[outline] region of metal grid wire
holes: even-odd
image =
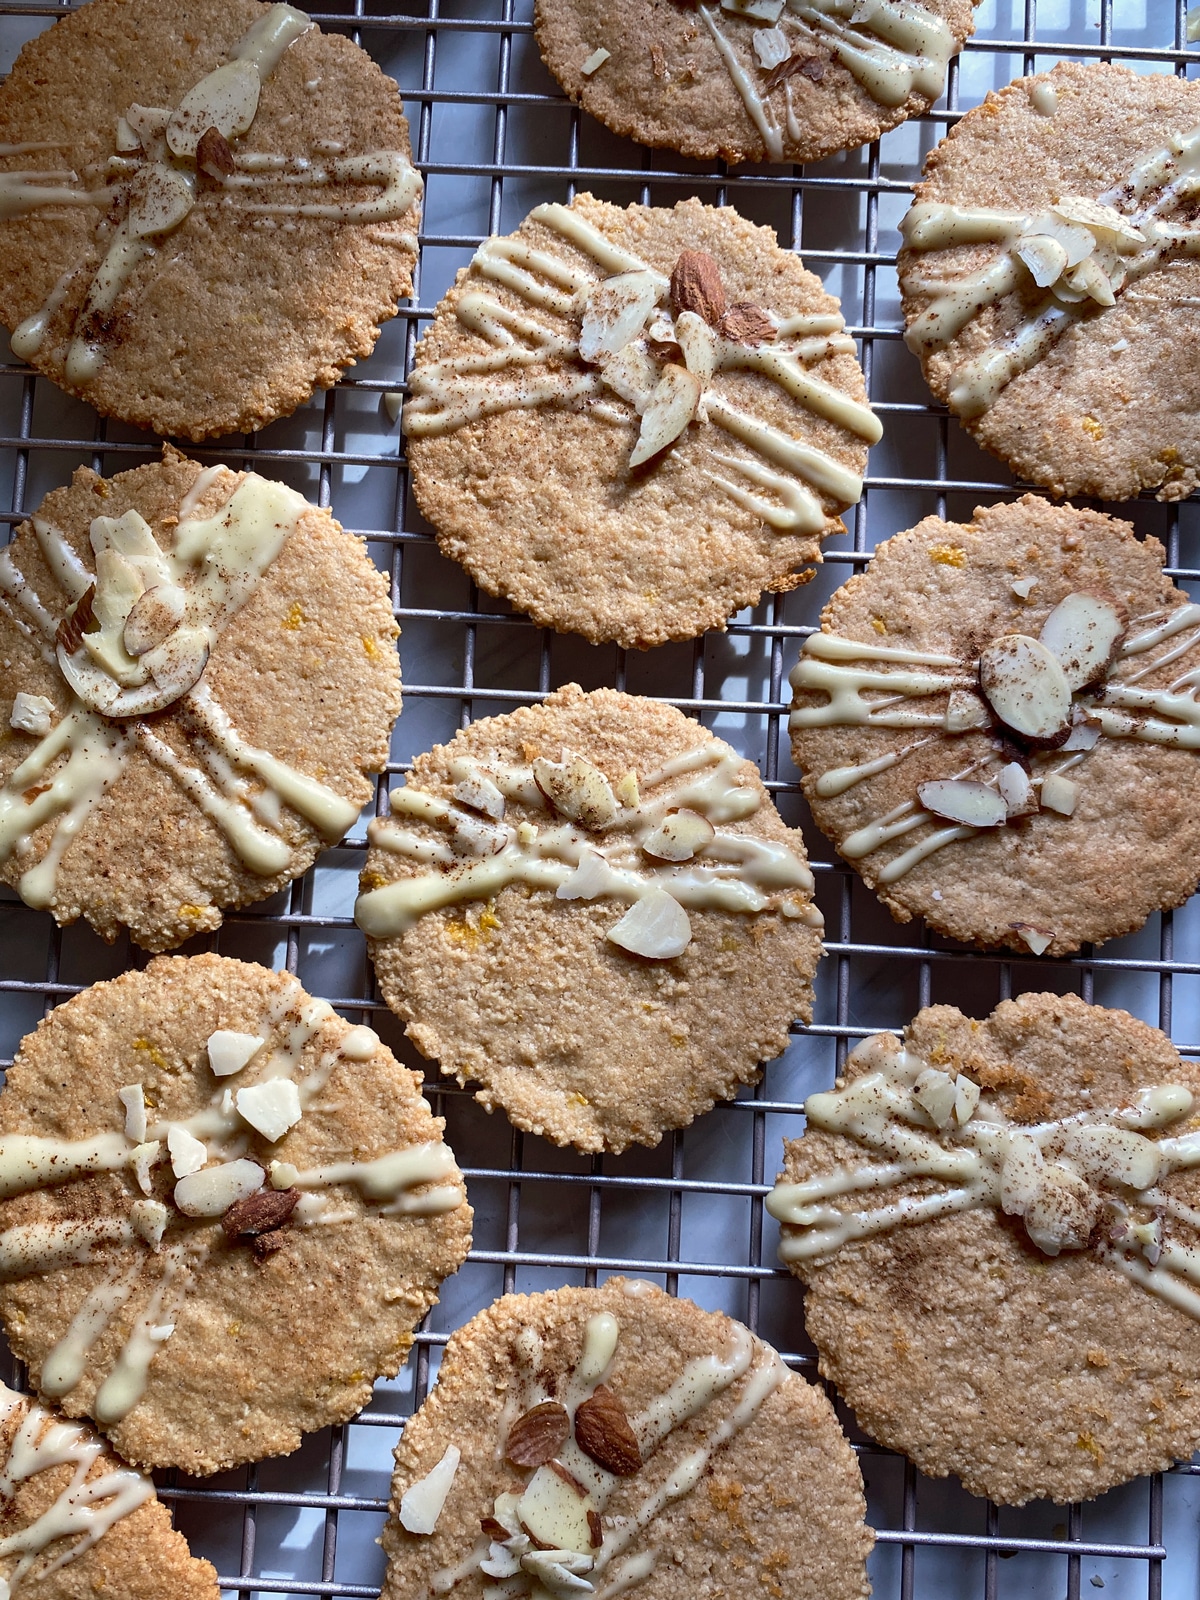
[[[427,189],[417,290],[361,369],[290,420],[197,454],[287,479],[363,535],[391,578],[407,697],[384,787],[419,751],[480,715],[510,710],[571,679],[664,697],[698,717],[759,762],[787,820],[804,824],[828,929],[815,1018],[757,1086],[651,1150],[587,1159],[514,1132],[455,1089],[431,1090],[476,1205],[476,1249],[418,1335],[411,1362],[354,1423],[311,1437],[293,1457],[201,1482],[161,1474],[161,1490],[196,1550],[216,1561],[225,1593],[375,1596],[383,1575],[376,1539],[387,1500],[391,1446],[431,1382],[448,1333],[501,1292],[598,1281],[615,1269],[640,1274],[739,1317],[780,1347],[793,1367],[815,1376],[815,1358],[802,1330],[799,1287],[775,1263],[776,1230],[762,1203],[806,1093],[828,1084],[853,1041],[943,999],[983,1016],[1001,997],[1047,988],[1128,1007],[1200,1055],[1200,915],[1193,904],[1094,954],[1062,962],[981,955],[889,919],[808,822],[785,740],[786,675],[826,596],[883,538],[932,512],[960,518],[1015,487],[932,402],[900,340],[894,265],[898,223],[923,157],[961,111],[1013,77],[1064,57],[1123,60],[1138,70],[1186,72],[1184,0],[986,0],[939,108],[870,146],[809,168],[703,166],[612,137],[568,104],[540,66],[527,0],[414,0],[407,12],[362,0],[316,18],[358,40],[401,84]],[[534,204],[585,188],[613,200],[668,204],[692,192],[771,225],[842,300],[886,434],[872,454],[866,492],[813,585],[738,615],[726,633],[640,655],[545,633],[481,594],[439,554],[409,498],[402,448],[380,398],[399,387],[437,299],[486,233],[511,230]],[[876,1595],[911,1600],[946,1595],[1077,1597],[1093,1588],[1155,1600],[1193,1595],[1199,1585],[1196,1465],[1126,1487],[1087,1507],[996,1510],[858,1437],[878,1547],[871,1566]],[[369,1020],[410,1064],[421,1066],[378,997],[351,913],[363,826],[282,896],[229,918],[219,934],[190,944],[287,968],[355,1020]],[[81,462],[110,474],[154,457],[155,441],[96,418],[8,357],[0,368],[0,521],[12,527]],[[47,1009],[86,984],[147,960],[125,942],[108,949],[84,927],[64,930],[0,894],[0,1063]],[[1129,507],[1138,529],[1162,538],[1177,581],[1200,580],[1196,505]],[[61,8],[0,2],[0,67]]]

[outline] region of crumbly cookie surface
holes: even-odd
[[[760,1062],[785,1049],[791,1020],[810,1016],[820,924],[799,832],[785,828],[752,765],[671,707],[604,689],[587,694],[572,685],[535,706],[477,723],[415,761],[408,790],[392,791],[391,817],[375,823],[356,918],[367,932],[380,988],[422,1053],[438,1060],[443,1073],[478,1083],[477,1098],[489,1109],[501,1105],[515,1125],[581,1149],[619,1151],[631,1143],[650,1144],[758,1076]],[[559,766],[580,758],[609,792],[610,820],[590,828],[567,792],[554,810],[529,778],[531,761]],[[638,848],[655,819],[626,805],[631,797],[666,814],[703,811],[696,851],[673,865]],[[468,768],[498,778],[511,793],[496,822],[451,799]],[[650,890],[668,943],[614,943]],[[418,820],[410,810],[427,796],[445,813]],[[505,780],[505,769],[525,772],[520,783]],[[627,787],[631,771],[641,788],[637,797]]]
[[[966,526],[932,518],[882,544],[867,569],[834,594],[793,675],[792,748],[816,822],[900,921],[919,915],[939,931],[976,944],[1056,955],[1136,929],[1153,910],[1179,905],[1196,888],[1198,716],[1188,677],[1200,664],[1200,611],[1161,574],[1165,551],[1155,539],[1138,540],[1123,521],[1030,497],[978,511]],[[1094,599],[1119,630],[1111,661],[1062,700],[1065,722],[1048,741],[1027,740],[1002,720],[980,685],[981,663],[994,658],[998,641],[1019,634],[1032,641],[1030,683],[1046,668],[1040,636],[1061,603],[1079,594]],[[979,803],[999,809],[974,828],[943,806],[948,794],[923,787],[955,780],[949,800],[962,799],[962,781],[991,791]],[[998,802],[1002,783],[1015,805]]]
[[[83,1600],[84,1596],[113,1595],[135,1600],[218,1600],[216,1573],[208,1561],[192,1557],[183,1536],[172,1528],[170,1513],[155,1495],[152,1481],[127,1467],[87,1424],[72,1426],[37,1402],[0,1385],[0,1477],[6,1492],[0,1516],[0,1543],[14,1542],[0,1561],[5,1582],[14,1590],[45,1600]]]
[[[306,870],[320,850],[343,835],[372,791],[368,774],[382,770],[400,697],[395,627],[384,577],[331,516],[280,485],[222,468],[206,469],[168,448],[162,461],[106,480],[80,468],[69,487],[52,492],[0,557],[0,654],[4,695],[0,739],[0,877],[65,924],[84,916],[109,941],[125,926],[139,944],[158,951],[221,924],[222,908],[263,899]],[[107,659],[127,678],[146,675],[117,641],[130,638],[128,615],[179,624],[167,637],[162,694],[153,679],[115,699],[118,681],[97,668],[88,644],[113,636]],[[63,647],[58,640],[103,566],[106,576],[85,606],[111,619],[105,633],[75,632]],[[165,562],[192,611],[153,610]],[[226,536],[221,517],[242,515],[242,534]],[[169,657],[180,639],[208,656]],[[112,542],[115,538],[139,565],[135,576]],[[146,531],[127,531],[132,512]],[[96,711],[80,692],[114,712]]]
[[[843,530],[838,514],[859,499],[868,445],[881,436],[837,302],[769,230],[692,199],[667,208],[617,207],[586,195],[534,210],[513,236],[488,240],[445,298],[417,350],[404,421],[414,492],[445,553],[463,564],[478,583],[550,627],[640,648],[722,627],[735,609],[804,581],[825,537]]]
[[[13,348],[54,381],[104,413],[164,435],[197,439],[256,429],[291,411],[373,349],[381,324],[411,288],[420,197],[397,86],[351,40],[308,27],[256,78],[242,44],[251,28],[268,27],[281,11],[250,0],[191,0],[165,7],[152,0],[94,0],[26,45],[0,91],[1,186],[11,191],[12,206],[0,228],[0,318],[17,334]],[[165,118],[214,71],[225,75],[196,107],[190,138],[178,135]],[[203,123],[217,127],[224,146],[196,148]]]
[[[224,957],[169,958],[87,990],[58,1008],[23,1042],[0,1101],[0,1162],[11,1179],[0,1222],[9,1257],[0,1310],[9,1339],[43,1394],[53,1394],[69,1415],[92,1414],[127,1460],[202,1474],[295,1449],[302,1434],[348,1418],[366,1402],[375,1376],[397,1372],[418,1322],[469,1249],[471,1214],[457,1168],[412,1072],[400,1066],[369,1029],[353,1028],[288,976]],[[81,1140],[95,1153],[96,1167],[81,1166]],[[55,1159],[53,1176],[33,1166],[44,1154]]]
[[[571,97],[615,132],[702,159],[807,162],[870,142],[908,117],[926,111],[943,90],[946,63],[974,29],[971,0],[922,0],[919,8],[880,4],[852,9],[831,0],[756,8],[755,14],[716,5],[637,0],[632,9],[599,0],[537,0],[535,23],[544,61]],[[596,50],[609,52],[593,67]]]
[[[513,1506],[524,1487],[553,1473],[564,1486],[568,1517],[576,1487],[586,1490],[599,1524],[577,1530],[594,1544],[574,1551],[570,1570],[595,1593],[621,1581],[647,1600],[662,1600],[677,1592],[773,1594],[778,1586],[797,1600],[856,1600],[870,1592],[863,1565],[871,1547],[858,1466],[823,1392],[785,1369],[778,1355],[739,1324],[639,1281],[616,1278],[595,1289],[567,1288],[531,1296],[505,1296],[452,1336],[434,1389],[397,1446],[392,1513],[382,1539],[390,1560],[384,1600],[412,1600],[439,1591],[474,1598],[492,1581],[478,1563],[512,1572],[510,1593],[530,1594],[538,1557],[520,1528],[535,1522],[530,1497]],[[431,1536],[407,1532],[423,1496],[412,1489],[454,1448],[461,1458]],[[693,1487],[669,1491],[666,1480],[689,1456],[701,1469]],[[549,1435],[532,1438],[527,1413],[536,1403]],[[459,1580],[444,1587],[435,1574],[452,1570]],[[681,1390],[696,1408],[687,1418]]]
[[[927,382],[977,440],[1021,476],[1059,493],[1127,499],[1150,487],[1164,500],[1182,500],[1196,488],[1200,441],[1196,430],[1197,376],[1181,334],[1200,286],[1200,267],[1193,258],[1196,182],[1187,152],[1200,124],[1200,88],[1165,74],[1140,75],[1117,65],[1063,63],[1049,73],[1015,81],[966,114],[931,155],[902,230],[907,241],[898,263],[909,345],[920,357]]]
[[[1200,1343],[1200,1301],[1187,1276],[1199,1187],[1191,1156],[1176,1154],[1196,1138],[1200,1074],[1161,1033],[1124,1012],[1090,1006],[1073,996],[1035,994],[1004,1002],[985,1021],[970,1020],[951,1005],[922,1010],[901,1041],[876,1035],[849,1058],[843,1083],[866,1098],[858,1133],[834,1130],[836,1095],[813,1096],[806,1135],[787,1145],[785,1170],[768,1206],[782,1218],[811,1202],[810,1228],[784,1225],[782,1254],[795,1247],[792,1268],[806,1284],[805,1323],[821,1354],[821,1367],[876,1439],[905,1453],[928,1475],[956,1474],[970,1491],[1010,1505],[1045,1496],[1059,1502],[1080,1500],[1191,1455],[1200,1440],[1200,1412],[1193,1380]],[[880,1161],[916,1159],[919,1143],[938,1165],[937,1176],[902,1176],[881,1188],[816,1189],[849,1168],[862,1180]],[[913,1084],[926,1103],[904,1115],[906,1152],[877,1137],[876,1111],[910,1102]],[[977,1109],[961,1123],[953,1108],[956,1086],[970,1083]],[[994,1198],[966,1209],[956,1197],[985,1180]],[[856,1212],[864,1219],[839,1246],[833,1242],[837,1222]],[[898,1227],[870,1221],[892,1207],[909,1210]],[[883,1073],[888,1086],[876,1096],[871,1075]]]

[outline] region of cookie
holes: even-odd
[[[391,726],[400,704],[394,623],[385,579],[331,516],[281,484],[219,466],[205,468],[167,448],[163,461],[106,480],[81,467],[68,488],[53,491],[0,555],[0,878],[63,924],[83,916],[109,941],[125,926],[142,946],[159,951],[222,922],[221,908],[257,901],[283,888],[353,824],[387,758]]]
[[[417,349],[404,420],[414,493],[445,554],[462,563],[481,588],[505,597],[540,624],[639,649],[723,626],[733,610],[806,580],[824,537],[844,531],[838,514],[860,499],[867,449],[881,434],[838,303],[768,229],[690,198],[672,208],[617,207],[583,194],[570,204],[539,205],[512,236],[487,240],[443,301]]]
[[[447,1593],[463,1600],[497,1592],[507,1595],[634,1593],[642,1600],[685,1594],[763,1596],[786,1594],[790,1600],[857,1600],[870,1592],[863,1565],[871,1547],[858,1466],[824,1393],[787,1369],[779,1356],[738,1322],[667,1295],[647,1282],[612,1278],[602,1286],[503,1297],[450,1338],[434,1390],[399,1441],[391,1510],[381,1543],[391,1559],[382,1600],[412,1600]]]
[[[413,1073],[399,1065],[370,1029],[351,1026],[289,976],[215,955],[166,958],[85,991],[54,1010],[22,1043],[0,1099],[0,1318],[34,1385],[72,1416],[91,1415],[128,1461],[204,1474],[295,1449],[304,1433],[348,1418],[367,1401],[376,1376],[396,1373],[443,1278],[458,1268],[469,1248],[471,1215],[458,1169]]]
[[[33,1593],[41,1600],[75,1600],[82,1595],[114,1595],[129,1600],[218,1600],[217,1578],[210,1562],[191,1557],[185,1539],[172,1529],[170,1514],[157,1498],[152,1480],[126,1466],[89,1427],[66,1423],[39,1403],[0,1384],[0,1488],[5,1496],[0,1518],[0,1566],[5,1592]]]
[[[971,0],[920,0],[916,5],[880,0],[852,6],[844,0],[722,0],[722,4],[638,0],[622,8],[607,0],[536,0],[535,28],[545,63],[573,100],[615,132],[702,159],[807,162],[870,142],[910,117],[927,111],[944,91],[947,64],[974,29]]]
[[[1171,75],[1140,75],[1120,66],[1063,62],[1048,73],[1015,81],[966,114],[931,155],[904,224],[899,273],[909,348],[919,356],[928,384],[982,446],[1005,460],[1016,474],[1059,493],[1125,499],[1152,488],[1162,500],[1183,500],[1200,482],[1200,381],[1188,352],[1200,277],[1195,206],[1200,180],[1193,169],[1200,116],[1200,85]]]
[[[24,46],[0,92],[0,317],[12,331],[13,352],[102,413],[159,433],[196,439],[256,429],[294,409],[373,349],[380,327],[411,288],[421,192],[396,85],[350,39],[321,32],[302,11],[254,0],[93,0]]]
[[[1153,910],[1177,906],[1194,891],[1200,866],[1200,704],[1193,695],[1200,670],[1200,608],[1163,576],[1164,547],[1113,518],[1031,497],[979,510],[966,526],[929,518],[880,546],[867,569],[834,593],[790,680],[797,692],[790,721],[794,755],[815,820],[900,922],[920,913],[938,931],[976,944],[1060,955],[1138,928]]]
[[[574,684],[509,715],[481,720],[414,762],[406,787],[391,790],[389,815],[374,822],[355,918],[367,936],[382,993],[423,1055],[437,1059],[444,1074],[479,1084],[476,1097],[489,1111],[499,1104],[518,1127],[585,1151],[620,1151],[632,1142],[649,1145],[759,1076],[759,1063],[785,1049],[792,1019],[810,1019],[821,922],[800,833],[784,826],[751,763],[672,707],[605,689],[586,694]]]
[[[950,1005],[922,1010],[903,1036],[875,1035],[852,1051],[835,1089],[806,1100],[807,1132],[787,1145],[784,1174],[766,1204],[782,1225],[781,1256],[805,1284],[805,1319],[822,1367],[877,1441],[904,1452],[928,1475],[957,1474],[970,1491],[1008,1505],[1043,1496],[1066,1504],[1191,1456],[1200,1443],[1200,1400],[1194,1380],[1200,1349],[1196,1230],[1200,1217],[1200,1067],[1180,1058],[1166,1036],[1124,1012],[1088,1005],[1072,995],[1026,994],[975,1022]]]

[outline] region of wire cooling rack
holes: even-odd
[[[364,0],[316,19],[357,39],[402,86],[427,187],[417,288],[366,364],[290,420],[195,455],[258,468],[330,506],[391,576],[406,688],[388,776],[404,772],[412,756],[478,716],[511,710],[570,680],[668,698],[758,760],[787,820],[804,824],[828,929],[815,1015],[757,1087],[647,1151],[587,1159],[520,1135],[455,1089],[434,1092],[476,1208],[476,1247],[419,1334],[411,1361],[354,1422],[309,1438],[295,1456],[202,1482],[162,1475],[161,1489],[196,1551],[216,1561],[226,1594],[376,1596],[384,1570],[378,1547],[395,1438],[432,1381],[448,1333],[502,1292],[593,1282],[622,1269],[740,1317],[782,1349],[791,1365],[815,1376],[797,1284],[775,1264],[776,1230],[762,1203],[806,1094],[829,1084],[847,1048],[865,1033],[902,1026],[922,1004],[949,1000],[980,1016],[1009,994],[1047,988],[1126,1008],[1169,1031],[1185,1053],[1200,1055],[1200,916],[1194,903],[1093,954],[1066,961],[987,957],[891,921],[809,824],[787,748],[786,676],[823,600],[882,539],[933,512],[956,518],[1015,491],[1011,480],[934,404],[902,343],[894,264],[898,222],[924,156],[959,113],[1014,77],[1064,57],[1121,60],[1141,71],[1188,71],[1183,0],[984,0],[975,37],[951,71],[944,103],[875,144],[809,168],[702,166],[613,137],[568,104],[542,68],[530,26],[531,0],[414,0],[408,11]],[[402,385],[415,342],[440,296],[485,234],[513,229],[532,205],[588,188],[610,200],[667,204],[692,193],[771,225],[842,300],[886,434],[872,453],[866,492],[813,584],[738,615],[726,633],[637,655],[544,632],[483,595],[439,555],[410,498],[398,433],[381,401]],[[1130,1485],[1084,1507],[999,1511],[859,1439],[871,1520],[880,1535],[871,1568],[876,1595],[894,1600],[1110,1595],[1179,1600],[1200,1588],[1197,1464]],[[190,944],[288,969],[355,1020],[369,1020],[408,1062],[422,1066],[379,999],[351,916],[363,825],[287,893],[228,919],[219,935]],[[11,528],[81,462],[111,474],[154,456],[155,440],[96,418],[8,357],[0,365],[0,521]],[[147,959],[125,942],[107,948],[84,927],[63,929],[0,894],[0,1061],[49,1008],[82,986]],[[1176,581],[1200,581],[1198,508],[1142,501],[1126,513],[1165,542]],[[0,1],[0,69],[60,10]]]

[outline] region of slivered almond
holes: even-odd
[[[719,265],[708,252],[688,250],[681,253],[672,272],[670,286],[672,303],[677,314],[688,311],[695,313],[711,326],[717,325],[725,313],[727,302]]]
[[[559,1402],[547,1401],[533,1407],[515,1420],[508,1432],[505,1451],[507,1459],[515,1465],[522,1467],[540,1467],[557,1455],[570,1434],[570,1420],[566,1410]]]
[[[591,1396],[578,1406],[575,1416],[575,1439],[581,1450],[601,1467],[617,1476],[628,1476],[638,1471],[642,1464],[640,1447],[622,1403],[606,1385],[598,1385]]]
[[[755,346],[775,337],[775,325],[762,309],[750,302],[739,302],[729,307],[719,322],[718,331],[726,339]]]
[[[692,373],[672,362],[663,367],[661,376],[642,415],[640,431],[629,461],[630,468],[640,466],[665,449],[683,434],[697,413],[702,391],[700,380]]]

